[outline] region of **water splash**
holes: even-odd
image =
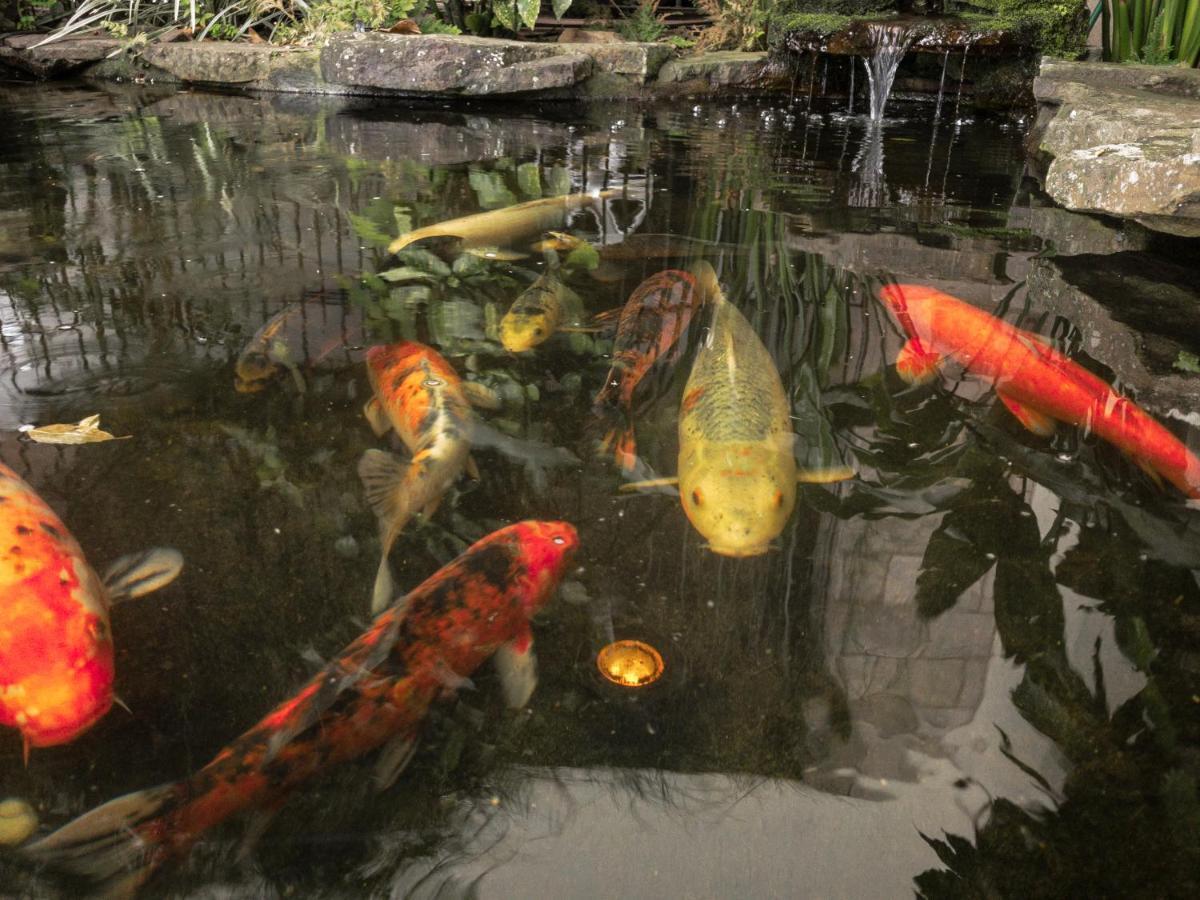
[[[870,120],[877,122],[882,120],[886,104],[900,63],[913,37],[912,31],[906,25],[892,26],[881,23],[869,23],[868,31],[874,52],[870,59],[864,58],[863,63],[870,81]]]
[[[855,88],[855,75],[856,69],[854,63],[854,57],[850,57],[850,77],[848,97],[848,102],[847,115],[852,117],[854,110]]]

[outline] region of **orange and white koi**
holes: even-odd
[[[6,466],[0,463],[0,724],[16,727],[22,734],[27,759],[30,747],[45,747],[69,742],[91,727],[109,710],[113,702],[114,658],[108,611],[113,604],[143,595],[170,583],[181,571],[182,558],[177,551],[159,548],[117,559],[100,579],[88,564],[80,547],[65,525],[32,487]]]
[[[475,477],[478,473],[470,459],[471,436],[475,430],[471,402],[493,409],[499,401],[483,386],[463,381],[447,361],[431,347],[408,341],[371,348],[367,353],[367,369],[374,394],[363,411],[377,437],[393,429],[412,455],[407,463],[384,450],[366,450],[357,467],[369,503],[379,519],[383,551],[373,591],[372,611],[378,613],[395,599],[387,558],[398,535],[417,513],[431,517],[448,487],[468,468]]]
[[[244,852],[294,790],[323,772],[382,747],[375,773],[377,784],[386,788],[398,777],[413,754],[427,710],[437,698],[454,693],[483,662],[495,657],[508,706],[523,707],[537,685],[530,618],[551,599],[579,543],[574,527],[564,522],[525,521],[499,530],[483,538],[388,609],[307,684],[217,754],[211,763],[181,781],[114,799],[20,850],[27,859],[89,878],[112,894],[130,895],[167,861],[183,857],[208,830],[242,811],[255,810],[261,817],[248,827]]]
[[[621,311],[613,347],[613,363],[606,377],[606,383],[593,400],[593,410],[606,429],[600,444],[601,455],[612,454],[620,467],[627,472],[633,470],[637,459],[635,434],[632,418],[633,394],[653,365],[661,358],[674,361],[683,349],[681,341],[692,319],[716,284],[716,276],[710,264],[700,261],[689,271],[667,269],[650,276],[636,287]]]
[[[896,360],[897,373],[908,382],[930,381],[945,358],[953,358],[972,373],[990,381],[1002,402],[1028,430],[1045,437],[1054,432],[1056,421],[1083,426],[1119,448],[1155,479],[1163,478],[1191,498],[1200,498],[1200,459],[1174,435],[1133,402],[1115,392],[1110,385],[1047,345],[1041,336],[1017,328],[958,299],[930,287],[902,284],[884,286],[879,294],[910,338]]]

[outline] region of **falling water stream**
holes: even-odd
[[[889,26],[879,23],[871,23],[868,27],[874,54],[869,58],[863,60],[870,84],[870,117],[873,122],[881,121],[897,70],[911,40],[911,31],[905,26]]]
[[[946,76],[950,52],[948,49],[944,55],[942,70],[935,110],[934,121],[935,123],[939,121],[944,97],[944,92]]]

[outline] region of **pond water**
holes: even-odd
[[[960,111],[932,123],[932,104],[893,102],[882,128],[824,106],[679,102],[671,107],[469,111],[60,84],[0,87],[6,139],[0,149],[0,455],[59,511],[96,567],[142,546],[173,545],[187,560],[182,578],[158,594],[113,610],[120,706],[72,744],[23,754],[17,732],[0,734],[0,795],[27,798],[48,830],[115,796],[186,776],[297,688],[366,627],[380,541],[355,468],[365,449],[387,445],[366,425],[364,347],[406,337],[436,347],[462,375],[491,386],[504,406],[479,415],[501,433],[570,450],[580,462],[538,470],[487,448],[475,453],[481,477],[456,481],[432,519],[404,530],[391,557],[396,583],[412,587],[484,533],[519,518],[565,518],[580,530],[579,568],[534,625],[541,683],[525,711],[506,711],[491,671],[430,713],[417,755],[393,788],[376,791],[367,762],[348,763],[296,793],[244,863],[234,859],[243,820],[217,829],[147,886],[148,896],[947,896],[1196,896],[1200,890],[1200,512],[1172,487],[1159,488],[1109,443],[1067,426],[1048,439],[1025,432],[985,384],[956,369],[923,386],[908,386],[893,367],[905,336],[874,296],[883,282],[928,284],[1029,330],[1134,398],[1194,449],[1200,442],[1195,248],[1049,208],[1024,176],[1023,122]],[[593,273],[584,254],[565,276],[586,315],[621,306],[645,276],[695,259],[616,250],[638,234],[693,238],[775,362],[789,403],[801,465],[851,464],[853,479],[800,486],[795,510],[768,553],[739,559],[713,554],[671,493],[619,494],[623,473],[597,452],[591,399],[606,381],[613,341],[603,333],[564,333],[517,357],[497,343],[498,320],[547,264],[541,253],[408,257],[411,279],[387,282],[387,242],[401,231],[553,193],[622,191],[579,212],[563,227],[604,249]],[[643,470],[675,475],[680,399],[703,329],[692,328],[685,353],[648,374],[634,411]],[[296,370],[251,393],[235,391],[234,361],[258,328],[293,303],[305,309]],[[596,653],[616,638],[649,641],[665,658],[663,680],[632,694],[597,677]],[[32,443],[18,429],[93,415],[124,440],[69,448]],[[3,882],[36,897],[79,887],[0,857]]]

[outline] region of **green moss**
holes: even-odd
[[[1088,6],[1086,0],[990,0],[956,0],[955,8],[963,17],[973,21],[983,28],[1010,30],[1026,38],[1032,46],[1041,52],[1057,56],[1073,57],[1078,55],[1086,45]]]

